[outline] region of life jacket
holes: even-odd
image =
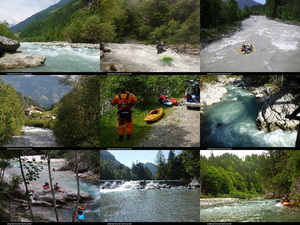
[[[123,111],[128,110],[130,110],[132,106],[131,101],[129,99],[129,95],[128,93],[125,99],[122,99],[120,93],[118,96],[120,101],[118,103],[118,109],[121,110],[125,110]]]

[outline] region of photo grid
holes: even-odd
[[[201,0],[200,47],[200,154],[200,223],[207,224],[270,223],[300,223],[299,209],[300,205],[300,167],[300,67],[299,63],[300,55],[299,47],[300,39],[300,1],[254,0],[239,0],[217,1]]]
[[[200,96],[201,84],[200,61],[200,0],[110,0],[12,0],[0,8],[0,224],[21,223],[69,223],[80,222],[110,224],[167,223],[173,224],[200,223],[200,195],[201,191],[200,154],[200,119],[201,107]]]

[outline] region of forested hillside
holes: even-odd
[[[159,180],[183,180],[185,179],[191,181],[195,177],[199,176],[200,163],[199,158],[199,151],[191,150],[183,150],[180,154],[176,156],[174,150],[170,150],[168,155],[168,159],[165,158],[161,150],[159,150],[156,156],[155,162],[158,169],[156,175],[152,174],[148,168],[144,166],[145,164],[138,162],[132,162],[131,168],[122,166],[117,166],[113,161],[109,160],[105,160],[100,157],[100,163],[101,179],[106,180],[122,179],[123,180],[152,180],[150,179]]]
[[[1,95],[0,102],[0,145],[10,137],[21,132],[21,129],[23,125],[25,120],[25,116],[23,110],[23,106],[20,101],[20,97],[11,85],[5,85],[0,76],[0,97]]]
[[[45,106],[49,107],[53,104],[58,102],[64,94],[70,90],[70,86],[64,86],[60,85],[58,79],[57,81],[57,76],[41,75],[37,75],[28,77],[21,75],[1,75],[2,79],[8,84],[10,84],[19,92],[26,96],[30,97],[38,102],[41,106]]]
[[[100,41],[109,42],[125,42],[129,40],[133,40],[148,43],[155,43],[159,41],[153,38],[154,34],[159,39],[164,41],[169,44],[199,44],[200,40],[200,1],[196,0],[147,0],[143,1],[129,0],[113,0],[109,1],[91,0],[74,0],[64,6],[54,11],[43,13],[22,31],[19,36],[22,41],[59,41],[86,42],[99,43]]]
[[[235,26],[240,21],[245,18],[249,17],[251,13],[247,5],[244,9],[240,9],[236,0],[229,0],[225,2],[221,0],[201,0],[201,38],[205,38],[209,36],[213,36],[218,34],[220,32],[224,32],[230,28],[230,26]]]
[[[25,28],[36,21],[45,19],[45,18],[49,17],[58,9],[62,7],[71,1],[74,1],[72,0],[60,0],[59,2],[51,6],[46,9],[39,12],[31,16],[25,20],[17,24],[10,28],[13,33],[15,33],[22,32],[24,29]]]
[[[266,3],[265,13],[268,18],[278,18],[282,20],[300,21],[300,1],[298,0],[267,0]]]
[[[106,15],[100,17],[101,21],[102,32],[103,32],[101,40],[109,42],[123,42],[127,40],[132,39],[147,43],[156,43],[156,39],[153,39],[153,35],[157,36],[159,39],[171,44],[187,43],[192,44],[199,44],[200,40],[200,1],[196,0],[147,0],[143,1],[129,0],[114,0],[107,2],[103,1],[100,5],[100,12]],[[116,11],[114,13],[109,12],[112,7]]]
[[[247,155],[244,160],[232,154],[226,153],[220,156],[214,156],[213,154],[208,158],[200,154],[200,191],[203,197],[205,196],[224,197],[232,197],[241,198],[262,196],[267,193],[272,192],[277,192],[282,198],[286,192],[293,197],[295,197],[299,194],[295,188],[295,183],[299,183],[300,173],[300,152],[293,150],[269,150],[264,155]],[[245,150],[236,150],[240,152]]]

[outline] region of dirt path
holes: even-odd
[[[139,143],[137,147],[200,147],[200,113],[199,109],[195,109],[187,110],[186,106],[182,105],[183,99],[181,99],[179,106],[173,106],[173,109],[167,110],[163,118],[155,123],[148,125],[154,127],[147,136]]]

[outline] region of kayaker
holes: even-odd
[[[86,210],[80,206],[78,206],[77,214],[80,215],[81,215],[85,212],[82,211]]]
[[[124,127],[126,124],[126,130],[127,140],[130,140],[133,128],[132,111],[131,112],[132,103],[137,103],[137,97],[132,93],[127,93],[127,88],[122,86],[121,90],[121,94],[118,95],[114,97],[111,101],[112,106],[118,105],[118,110],[119,108],[118,115],[118,133],[119,137],[118,141],[122,141],[123,140],[124,132]]]
[[[290,202],[290,200],[287,195],[286,193],[284,198],[282,198],[283,202]]]
[[[59,188],[58,184],[57,182],[54,186],[54,189],[59,192],[62,192],[60,190],[60,186]]]
[[[48,182],[44,182],[46,183],[42,186],[45,187],[49,186],[49,183]]]
[[[166,51],[165,48],[164,50],[165,45],[163,41],[161,41],[156,47],[157,51],[157,54],[160,54]]]
[[[52,167],[52,171],[55,171],[54,167],[53,169]]]

